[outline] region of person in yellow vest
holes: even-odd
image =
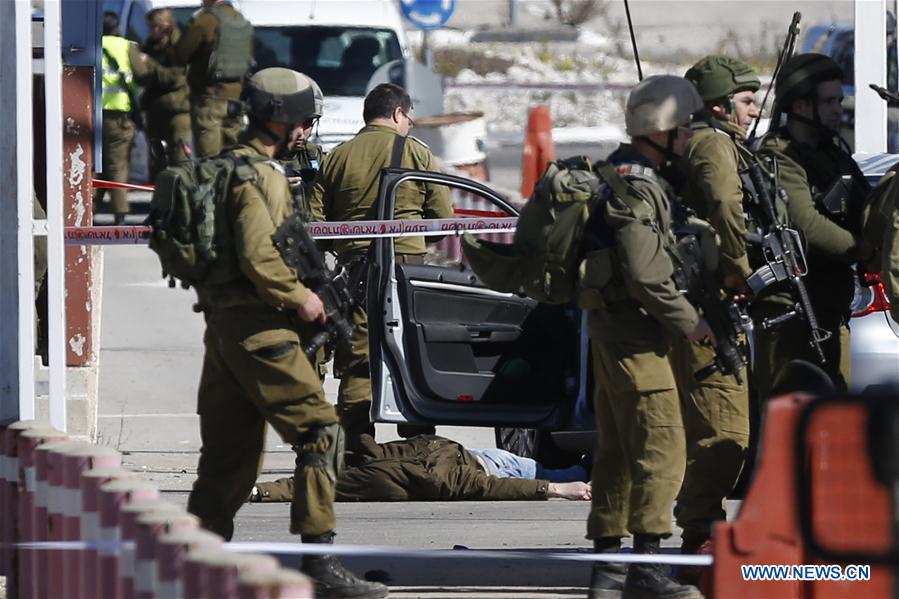
[[[103,110],[102,127],[102,178],[117,182],[127,182],[130,168],[130,151],[135,135],[136,125],[131,116],[138,89],[134,83],[130,57],[133,43],[118,34],[119,20],[115,13],[104,12],[104,33],[102,39],[102,106]],[[129,208],[125,189],[115,189],[110,192],[115,225],[123,224]],[[100,207],[104,193],[101,188],[94,198],[94,211]]]

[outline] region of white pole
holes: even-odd
[[[34,376],[34,331],[35,321],[34,298],[33,206],[34,196],[33,176],[32,105],[32,51],[31,6],[29,2],[0,2],[0,104],[8,115],[0,141],[0,419],[5,422],[21,419],[33,419],[35,415]]]
[[[60,0],[44,0],[44,64],[46,132],[46,165],[48,238],[47,242],[48,258],[47,282],[48,286],[48,330],[49,378],[49,419],[51,425],[61,431],[67,431],[66,402],[66,341],[67,335],[65,305],[65,252],[63,236],[64,225],[63,148],[61,15]]]
[[[857,154],[874,154],[886,152],[887,147],[887,104],[868,86],[872,83],[886,87],[887,56],[886,39],[886,0],[855,0],[855,50],[854,57],[855,105],[854,109],[855,121],[855,150]]]

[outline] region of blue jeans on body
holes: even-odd
[[[489,474],[501,478],[518,478],[532,480],[546,480],[550,482],[560,482],[587,481],[589,477],[587,471],[579,463],[565,469],[547,469],[533,459],[519,456],[505,450],[497,448],[483,448],[481,449],[466,449],[469,453],[474,455]]]

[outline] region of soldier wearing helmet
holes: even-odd
[[[712,336],[708,325],[676,287],[672,279],[674,268],[668,251],[674,244],[670,207],[675,195],[666,176],[671,174],[670,164],[682,155],[689,139],[691,117],[703,104],[694,87],[682,77],[649,76],[633,89],[626,103],[626,128],[633,141],[622,145],[608,158],[614,169],[599,171],[614,192],[605,204],[594,211],[585,229],[585,257],[580,304],[586,309],[594,363],[597,440],[592,476],[593,487],[602,490],[594,495],[586,529],[597,553],[619,553],[622,537],[633,535],[636,552],[658,553],[661,539],[671,534],[671,506],[680,489],[686,461],[684,430],[675,378],[668,356],[674,343],[683,337],[698,341]],[[635,563],[627,569],[619,563],[597,563],[592,570],[590,597],[628,596],[701,597],[694,586],[681,586],[666,575],[666,567]],[[600,229],[613,232],[612,248],[593,243]]]
[[[314,95],[314,108],[304,121],[294,128],[290,135],[290,139],[284,151],[279,154],[278,158],[284,167],[290,185],[303,213],[304,220],[313,220],[309,204],[313,189],[314,181],[322,162],[323,152],[320,146],[311,142],[314,129],[323,113],[323,94],[317,83],[309,77],[309,82],[313,89]]]
[[[316,112],[315,91],[309,78],[286,68],[267,68],[250,77],[243,93],[250,124],[238,139],[238,144],[222,156],[232,157],[237,164],[224,201],[223,220],[216,222],[219,255],[215,267],[231,276],[218,276],[197,286],[198,302],[206,321],[204,364],[198,394],[202,446],[196,479],[188,503],[188,510],[200,518],[204,527],[231,539],[235,514],[253,488],[268,422],[297,454],[294,476],[298,483],[291,507],[290,530],[306,543],[331,543],[336,525],[333,506],[336,476],[342,461],[342,434],[334,407],[326,401],[319,376],[301,350],[301,333],[295,325],[296,320],[324,322],[327,317],[318,295],[297,281],[296,272],[287,266],[271,239],[277,227],[293,212],[293,202],[282,167],[272,158],[288,144],[292,131]],[[332,556],[304,556],[302,570],[315,579],[318,597],[387,597],[386,586],[357,579]]]
[[[785,63],[775,82],[775,106],[771,132],[763,140],[760,152],[775,159],[779,176],[778,184],[786,195],[788,213],[793,226],[804,233],[807,244],[808,273],[805,283],[820,326],[833,334],[823,347],[826,360],[823,368],[839,388],[845,388],[850,382],[850,353],[848,319],[854,290],[852,263],[869,261],[872,253],[870,245],[862,241],[861,218],[869,187],[838,132],[843,108],[842,70],[831,58],[820,54],[807,53],[795,56]],[[817,364],[817,358],[808,341],[807,324],[794,317],[773,329],[758,329],[755,379],[761,398],[765,400],[781,368],[792,359],[801,359]],[[791,300],[789,295],[775,293],[753,307],[753,318],[758,319],[782,313]]]
[[[700,217],[709,221],[718,233],[720,279],[725,287],[734,292],[749,292],[744,279],[753,272],[747,255],[743,189],[739,172],[755,159],[744,143],[747,129],[759,114],[755,98],[760,82],[754,70],[745,62],[725,56],[712,55],[702,59],[688,70],[684,76],[696,87],[704,106],[694,118],[691,128],[693,135],[687,143],[685,156],[679,165],[683,171],[682,201]],[[726,518],[722,501],[736,484],[743,466],[749,439],[749,403],[747,386],[737,383],[734,377],[715,373],[699,382],[693,374],[714,361],[714,348],[706,344],[684,341],[675,344],[671,357],[679,384],[688,452],[687,467],[675,510],[676,523],[682,528],[682,553],[696,554],[709,540],[712,522]],[[680,580],[697,581],[702,570],[696,568],[680,568]]]

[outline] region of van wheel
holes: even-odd
[[[523,457],[533,458],[547,468],[565,468],[579,462],[583,456],[560,449],[553,441],[549,430],[497,427],[495,430],[497,447]]]

